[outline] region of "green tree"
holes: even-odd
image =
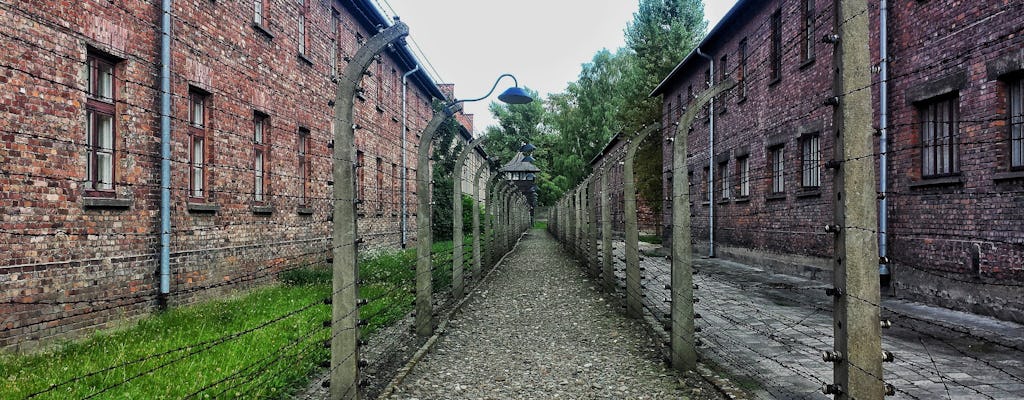
[[[626,87],[627,105],[619,116],[626,132],[637,132],[645,124],[659,120],[663,105],[662,99],[648,97],[649,93],[664,79],[681,60],[695,48],[706,32],[707,24],[704,19],[703,2],[699,0],[641,0],[632,22],[628,24],[625,33],[626,44],[635,56],[635,62],[629,66],[634,70],[624,74],[629,83]],[[641,197],[658,212],[661,208],[662,188],[661,174],[663,158],[661,135],[653,135],[638,149],[636,173],[637,177],[637,188]]]
[[[454,118],[448,118],[438,129],[433,139],[433,152],[431,158],[433,167],[432,176],[433,182],[432,201],[436,206],[431,207],[432,219],[431,229],[435,241],[442,241],[451,239],[453,230],[453,207],[451,206],[453,197],[453,179],[455,159],[463,146],[462,141],[455,139],[459,134],[461,127]]]

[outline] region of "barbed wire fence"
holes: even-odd
[[[206,373],[214,378],[190,386],[187,398],[276,397],[305,378],[310,365],[320,365],[328,374],[317,382],[326,387],[341,369],[354,381],[340,384],[333,398],[347,398],[380,390],[424,338],[408,330],[407,316],[435,323],[434,313],[448,311],[458,299],[451,293],[454,259],[467,260],[467,281],[474,284],[514,242],[514,229],[525,229],[523,203],[496,172],[481,174],[491,166],[454,179],[485,186],[472,194],[477,209],[473,235],[459,248],[418,234],[415,241],[426,244],[427,252],[388,252],[406,245],[397,221],[402,203],[398,185],[406,176],[396,165],[355,151],[369,147],[361,135],[343,149],[320,124],[305,127],[305,146],[296,147],[296,133],[283,127],[305,126],[298,115],[321,115],[337,105],[295,102],[295,109],[269,111],[264,151],[276,167],[268,168],[217,156],[201,165],[208,177],[223,177],[224,184],[205,186],[205,199],[220,206],[191,213],[176,205],[172,230],[176,256],[210,262],[226,251],[238,256],[245,249],[267,248],[272,258],[238,257],[221,271],[197,273],[184,268],[172,272],[176,282],[166,301],[174,307],[217,297],[226,291],[256,288],[305,270],[346,269],[353,278],[277,314],[258,314],[237,330],[198,337],[181,345],[128,355],[62,379],[17,392],[27,398],[109,397],[161,375],[173,376],[199,356],[224,353],[273,328],[290,327],[291,332],[250,358]],[[123,281],[105,274],[92,282],[55,283],[68,290],[43,292],[15,287],[2,293],[0,335],[10,340],[38,337],[66,325],[93,327],[92,321],[115,321],[123,315],[142,315],[155,308],[162,296],[150,279]],[[149,230],[105,230],[83,224],[49,224],[38,218],[0,229],[0,245],[12,250],[10,262],[27,275],[45,270],[94,268],[125,242],[139,242],[155,248],[160,236]],[[51,68],[87,69],[89,61],[63,52],[59,37],[33,35],[26,23],[0,27],[1,41],[17,44],[13,50],[52,60],[45,68],[6,62],[22,57],[19,53],[0,60],[0,76],[85,97],[91,94],[76,78],[47,72]],[[75,130],[52,120],[12,118],[0,125],[5,147],[5,162],[21,157],[45,160],[88,153],[98,145],[66,132]],[[43,204],[47,194],[69,195],[94,182],[84,174],[54,169],[3,169],[0,173],[5,192]],[[153,95],[113,96],[111,101],[121,113],[159,115],[155,102],[144,101],[160,92],[153,81],[137,79],[137,74],[112,74],[113,86],[128,93]],[[216,115],[219,121],[253,122],[253,115],[238,110],[266,109],[241,91],[213,87],[208,94],[217,100],[204,104],[206,115]],[[168,160],[178,172],[197,166],[194,161],[177,153],[167,160],[151,146],[115,146],[111,150],[113,158],[150,166]],[[218,68],[242,76],[258,75],[259,63],[233,63],[177,35],[171,39],[178,49],[207,56]],[[204,125],[211,147],[253,146],[253,136],[224,123]],[[43,25],[67,37],[84,40],[81,33],[53,22],[29,6],[5,2],[0,9],[9,16]],[[368,42],[352,20],[341,19],[338,26],[359,44],[354,51],[337,45],[339,69],[350,66]],[[114,179],[115,189],[144,201],[161,189],[160,182],[148,179]],[[352,88],[352,97],[366,103],[366,64],[356,73],[336,74],[334,83]],[[22,255],[46,241],[61,241],[68,249],[55,259],[40,264]],[[337,210],[352,206],[347,221],[358,235],[344,241],[331,240],[332,226],[340,223]],[[137,266],[139,276],[148,276],[156,253],[123,254],[115,263],[127,260]],[[159,31],[159,25],[119,3],[109,4],[138,24]],[[426,107],[412,107],[409,119],[422,127],[439,113]],[[141,69],[157,69],[157,60],[128,53],[122,61]],[[175,179],[170,189],[176,198],[196,189],[187,179]],[[263,214],[233,207],[256,198],[271,207]],[[400,103],[378,98],[378,112],[401,116]],[[334,129],[364,129],[351,114],[332,125]],[[175,112],[169,116],[175,126],[194,126],[191,114]],[[226,232],[247,232],[244,243],[230,244],[217,235]],[[416,299],[435,305],[426,316],[410,314]],[[378,135],[379,146],[407,147],[394,137]],[[254,190],[252,179],[228,180],[228,176],[255,177],[261,174],[267,185]],[[198,31],[196,22],[175,13],[173,23]],[[427,204],[427,208],[411,207],[413,217],[450,204]],[[282,40],[299,41],[290,29],[273,29]],[[190,94],[169,93],[176,104],[190,104]],[[352,167],[345,182],[328,171]],[[335,35],[316,24],[309,25],[312,35]],[[171,69],[172,81],[190,81],[179,69]],[[348,338],[350,351],[337,352],[336,343]],[[211,36],[223,48],[238,49],[236,44]],[[418,290],[416,282],[426,276],[431,290]],[[429,198],[429,183],[411,194]],[[343,266],[336,255],[341,251],[354,255]],[[278,167],[301,155],[298,167]],[[296,208],[297,214],[266,218]],[[363,61],[378,59],[379,48]],[[480,192],[486,192],[487,206],[481,205]],[[353,301],[335,301],[343,294]],[[426,260],[427,269],[415,267]]]
[[[843,154],[841,141],[852,135],[836,124],[837,135],[828,135],[830,123],[820,127],[819,155],[808,160],[787,152],[782,166],[773,166],[761,144],[741,135],[725,136],[715,147],[733,155],[723,162],[706,149],[708,142],[693,132],[708,120],[710,110],[695,97],[679,103],[666,99],[665,126],[650,122],[668,148],[686,134],[692,147],[674,155],[685,160],[682,164],[665,161],[666,188],[686,177],[685,190],[665,190],[666,216],[684,209],[690,215],[685,226],[641,206],[633,217],[627,214],[629,195],[623,192],[629,143],[643,132],[620,134],[624,145],[603,154],[592,175],[566,195],[551,212],[549,228],[608,291],[622,298],[627,315],[648,318],[666,338],[666,359],[675,364],[673,342],[697,351],[703,362],[719,366],[758,398],[874,398],[883,394],[915,399],[945,398],[990,399],[1022,396],[1024,369],[1017,360],[1024,357],[1019,325],[950,314],[924,305],[866,295],[827,280],[847,266],[834,260],[844,256],[834,239],[865,232],[870,239],[881,233],[873,224],[829,222],[827,215],[842,203],[841,172],[849,173],[854,164],[876,161],[882,154],[878,144]],[[867,262],[869,279],[878,280],[877,263],[887,263],[897,271],[925,275],[940,287],[963,285],[963,291],[980,295],[993,289],[1019,290],[1024,284],[1012,262],[1024,251],[1024,241],[1005,232],[1021,230],[1020,215],[997,211],[975,229],[929,229],[918,231],[893,229],[886,233],[892,245],[887,259]],[[909,86],[909,82],[968,64],[990,62],[1014,37],[1002,34],[987,36],[980,44],[889,74],[888,79],[835,87],[833,80],[803,82],[813,93],[771,105],[774,118],[730,119],[743,122],[729,130],[773,133],[834,116],[838,109],[885,84]],[[715,205],[715,237],[724,245],[762,249],[770,259],[740,258],[746,265],[707,258],[692,260],[692,302],[680,305],[677,258],[663,247],[632,239],[629,225],[644,219],[663,220],[666,232],[692,232],[684,251],[709,247],[709,208]],[[957,119],[958,172],[963,176],[991,176],[993,172],[989,159],[969,155],[1001,153],[1016,140],[1003,129],[1012,117],[995,113],[988,116],[971,115]],[[981,204],[982,199],[1018,198],[1023,192],[1013,185],[965,185],[952,190],[894,185],[881,193],[893,204],[911,204],[925,197],[955,205]],[[883,348],[867,363],[839,350],[836,325],[847,326],[838,305],[868,309],[876,328],[870,334]],[[768,17],[755,23],[760,43],[748,43],[752,63],[732,66],[716,82],[732,77],[748,88],[770,84]],[[845,9],[839,18],[834,6],[815,14],[814,32],[827,32],[825,46],[838,47],[843,40],[864,47],[867,37],[852,39],[848,23],[864,24],[868,8]],[[810,279],[768,272],[760,263],[777,264],[774,254],[820,259],[825,265]],[[987,250],[993,266],[986,272],[954,260],[943,261],[927,252],[961,248],[968,256],[974,243]],[[924,142],[903,139],[892,142],[884,154],[919,162]],[[707,101],[728,108],[728,114],[748,112],[741,89],[734,87]],[[894,118],[887,128],[904,138],[933,119]],[[674,308],[693,309],[691,331],[680,332]],[[840,385],[835,370],[842,368],[862,376],[857,387]],[[799,39],[782,45],[781,59],[798,59]],[[800,194],[802,179],[809,173],[821,174],[815,189]],[[780,180],[786,184],[779,200],[758,200]],[[867,74],[874,65],[846,64],[840,74]],[[800,11],[795,3],[781,8],[782,19],[799,19]],[[721,163],[726,167],[712,176],[700,168]],[[775,145],[791,150],[793,136]],[[741,170],[736,157],[746,157],[749,170]],[[684,123],[687,110],[697,122]],[[916,39],[918,46],[936,35]],[[801,273],[799,266],[784,271]]]

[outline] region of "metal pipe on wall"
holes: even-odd
[[[715,209],[715,203],[714,199],[715,195],[714,182],[715,165],[714,161],[715,135],[715,125],[714,121],[715,109],[715,104],[713,100],[709,102],[709,152],[708,156],[709,168],[708,178],[709,187],[708,191],[709,223],[709,242],[708,257],[715,257],[715,243],[714,239],[715,225],[714,213]],[[695,53],[709,61],[709,72],[710,76],[707,85],[711,88],[715,73],[714,60],[708,55],[702,52],[700,48],[696,48]]]
[[[408,131],[407,124],[408,119],[407,112],[407,81],[409,76],[421,69],[418,63],[413,69],[403,74],[402,79],[402,121],[401,144],[401,162],[402,166],[401,175],[401,211],[400,226],[401,234],[400,243],[402,248],[406,248],[407,238],[407,222],[408,216],[407,193],[407,158],[406,153],[407,131]]]
[[[172,32],[171,20],[172,0],[162,0],[161,32],[161,65],[160,74],[161,108],[160,114],[161,136],[160,149],[161,153],[160,230],[160,260],[159,271],[160,275],[159,302],[162,306],[166,306],[169,289],[170,276],[169,257],[171,224],[170,219],[170,198],[171,176],[170,163],[171,153],[170,149],[171,135],[171,103],[170,70],[171,57],[170,40]]]

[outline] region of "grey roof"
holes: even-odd
[[[515,156],[512,160],[504,165],[500,170],[502,172],[540,172],[541,170],[533,164],[529,162],[523,161],[524,156],[522,152],[517,152]]]

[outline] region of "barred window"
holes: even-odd
[[[784,180],[784,146],[778,146],[769,149],[769,165],[771,180],[771,193],[783,193],[785,189]]]
[[[206,197],[206,185],[207,181],[206,170],[207,160],[209,156],[207,149],[207,123],[208,119],[207,106],[207,100],[208,96],[192,89],[189,94],[189,167],[190,171],[189,178],[189,197],[193,199],[202,199]]]
[[[805,188],[816,188],[820,187],[820,163],[821,157],[819,144],[820,138],[818,134],[811,134],[803,137],[801,141],[802,153],[802,186]]]
[[[1009,113],[1010,133],[1011,155],[1011,169],[1024,169],[1024,78],[1018,78],[1010,83],[1008,96],[1009,100]]]
[[[929,177],[944,176],[959,173],[959,162],[958,147],[959,137],[958,126],[959,120],[958,111],[958,96],[942,98],[925,103],[920,106],[921,120],[922,162],[922,177]]]

